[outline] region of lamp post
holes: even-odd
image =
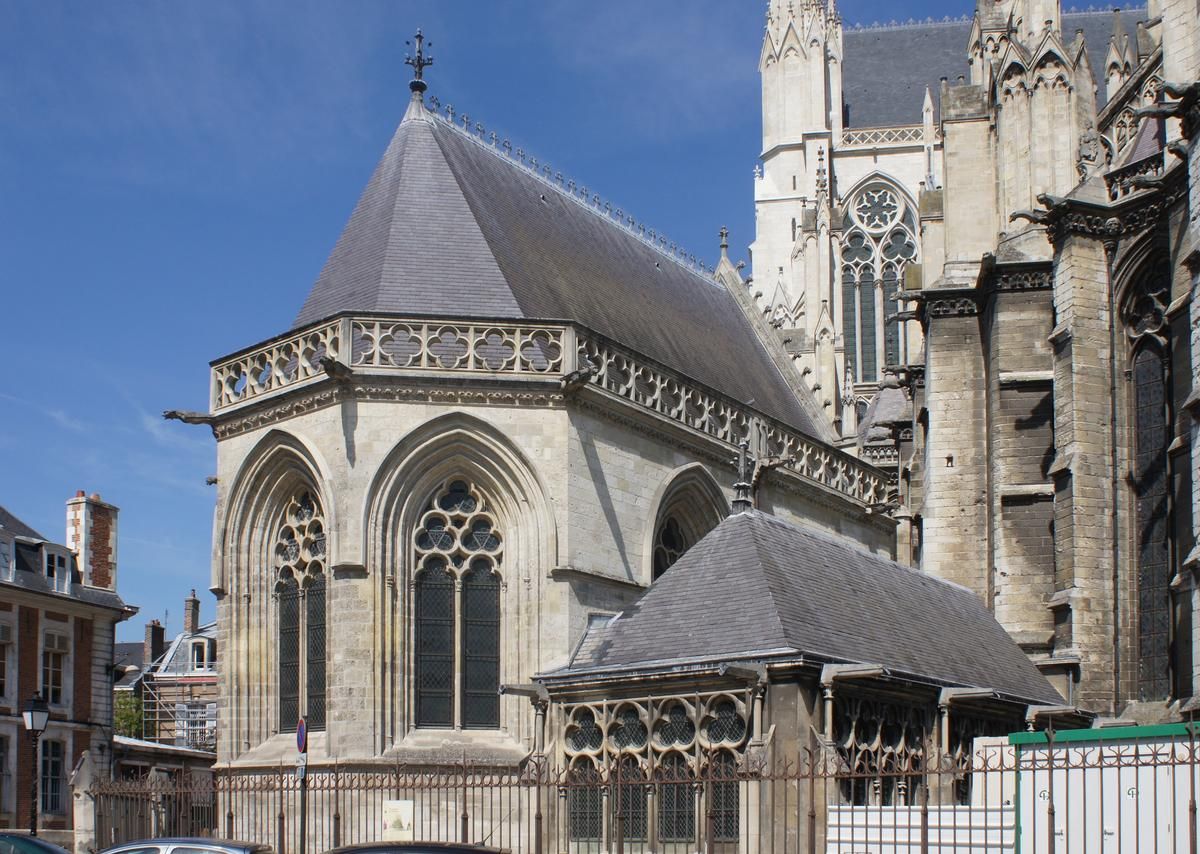
[[[37,816],[38,810],[37,803],[39,766],[37,748],[38,742],[48,723],[49,709],[47,704],[40,694],[36,694],[26,702],[22,713],[25,727],[30,734],[33,758],[31,766],[30,801],[30,836],[37,836]]]

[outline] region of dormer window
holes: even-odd
[[[46,549],[44,558],[45,574],[52,590],[63,593],[69,592],[70,580],[70,566],[65,554]]]
[[[7,580],[12,580],[14,567],[13,562],[14,550],[12,541],[4,538],[0,537],[0,579]]]
[[[193,670],[209,670],[213,663],[208,656],[208,642],[203,640],[191,642],[191,665]]]

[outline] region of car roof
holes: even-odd
[[[267,852],[272,850],[270,846],[259,843],[243,841],[218,839],[203,837],[165,837],[130,841],[103,850],[106,852],[123,850],[133,848],[157,846],[157,847],[174,846],[215,847],[258,852]]]

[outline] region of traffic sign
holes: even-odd
[[[308,746],[307,739],[307,728],[305,718],[300,718],[297,725],[296,736],[297,748],[300,754],[306,754]]]

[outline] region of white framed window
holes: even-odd
[[[207,641],[195,641],[190,644],[191,660],[191,670],[205,670],[209,669],[209,664],[207,654]]]
[[[44,738],[40,741],[41,753],[41,811],[46,814],[62,814],[66,812],[65,745],[61,740]]]
[[[13,577],[15,552],[14,542],[8,538],[0,536],[0,580],[11,581]]]
[[[15,778],[13,766],[14,758],[14,743],[12,733],[5,732],[0,735],[0,812],[13,812],[15,808]]]
[[[0,622],[0,697],[6,700],[10,699],[11,691],[15,686],[15,677],[13,639],[14,635],[12,624],[5,622]]]
[[[69,640],[65,633],[54,631],[47,631],[43,636],[41,693],[46,702],[52,705],[65,705],[68,698],[65,675],[67,670],[70,647]]]
[[[44,547],[44,570],[47,580],[54,591],[62,593],[66,593],[70,591],[71,566],[66,554]]]

